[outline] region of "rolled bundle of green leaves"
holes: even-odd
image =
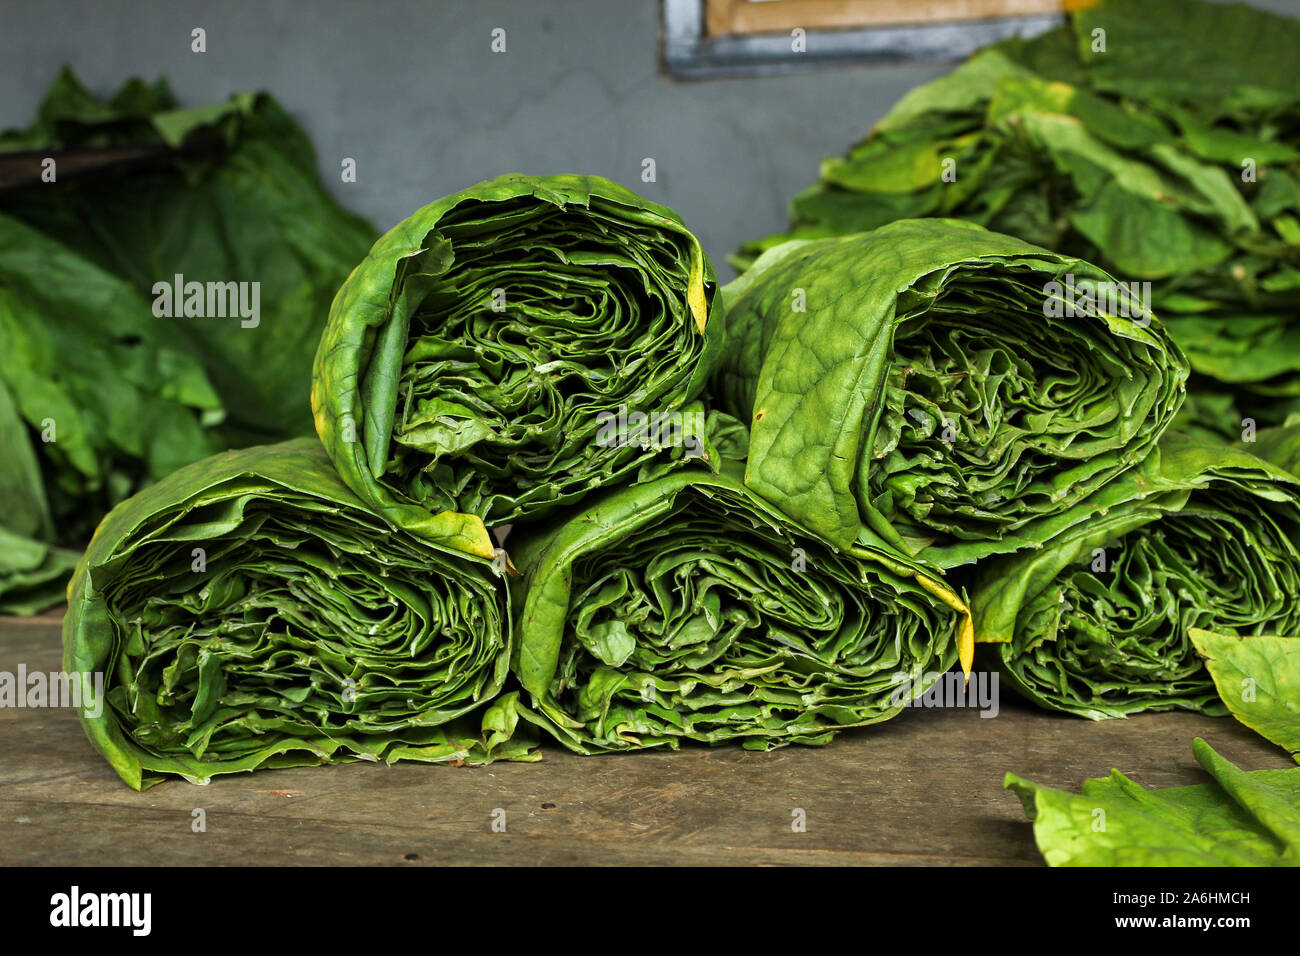
[[[898,219],[928,216],[958,217],[1097,264],[1121,279],[1152,283],[1150,304],[1188,355],[1194,373],[1191,425],[1234,439],[1242,416],[1276,424],[1300,394],[1300,170],[1300,23],[1247,6],[1179,0],[1104,0],[1073,13],[1066,25],[1031,40],[1011,39],[980,52],[952,73],[909,92],[845,157],[825,160],[818,182],[792,199],[790,230],[746,245],[735,261],[740,268],[781,240],[861,232]]]
[[[365,500],[400,526],[482,553],[491,551],[486,532],[470,534],[457,517],[450,528],[444,512],[473,514],[492,524],[534,517],[601,486],[635,480],[697,454],[700,412],[689,403],[701,391],[721,340],[720,316],[714,315],[715,275],[698,242],[673,213],[599,177],[509,175],[467,189],[422,208],[379,240],[337,295],[316,359],[312,397],[318,432],[344,480]]]
[[[930,688],[958,659],[958,644],[972,640],[966,608],[958,594],[885,548],[837,550],[803,530],[743,486],[738,470],[714,474],[697,467],[605,493],[577,511],[540,527],[512,532],[511,549],[525,577],[515,581],[519,611],[514,669],[532,704],[526,715],[580,754],[678,745],[687,739],[711,744],[736,741],[751,749],[828,742],[837,730],[886,720]]]
[[[713,387],[723,408],[752,426],[746,484],[804,525],[841,548],[868,534],[944,568],[1042,543],[1037,524],[1072,507],[1144,458],[1172,419],[1182,398],[1187,369],[1180,351],[1127,287],[1088,264],[960,220],[904,220],[861,235],[786,243],[769,251],[725,290],[729,346]]]
[[[1170,432],[1143,465],[1104,488],[1085,503],[1053,521],[1052,533],[1039,549],[989,561],[978,568],[971,601],[978,641],[988,642],[1007,684],[1042,706],[1096,719],[1178,708],[1220,714],[1224,708],[1188,632],[1199,628],[1239,637],[1300,632],[1300,481],[1264,460],[1221,444]]]
[[[490,563],[392,530],[345,488],[314,438],[216,455],[183,468],[115,508],[101,525],[74,576],[64,634],[64,670],[79,675],[82,723],[92,743],[130,786],[141,790],[171,773],[201,783],[218,773],[355,760],[479,761],[528,755],[527,739],[514,736],[516,694],[496,699],[508,672],[511,626],[507,594]]]

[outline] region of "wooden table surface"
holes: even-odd
[[[221,776],[205,787],[172,780],[140,794],[126,787],[86,741],[72,710],[0,708],[0,864],[114,865],[379,864],[977,864],[1042,865],[1019,801],[1001,786],[1006,770],[1048,785],[1071,788],[1116,766],[1148,787],[1203,782],[1190,743],[1198,734],[1245,769],[1291,766],[1282,753],[1233,721],[1177,712],[1096,723],[1030,709],[1004,696],[998,717],[984,720],[974,710],[910,710],[885,724],[846,733],[825,748],[792,747],[764,754],[726,747],[583,758],[550,744],[541,763],[461,767],[362,763]],[[32,619],[0,618],[0,671],[59,669],[60,616],[51,614]],[[493,813],[505,810],[506,832],[492,832]],[[194,810],[203,809],[207,832],[193,832]],[[806,815],[806,832],[791,828],[796,808]]]

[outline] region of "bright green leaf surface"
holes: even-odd
[[[1220,697],[1235,717],[1264,737],[1295,755],[1300,752],[1300,645],[1294,637],[1268,636],[1242,637],[1192,629],[1190,637],[1198,653],[1203,657]]]
[[[115,508],[99,528],[74,577],[64,629],[64,669],[104,677],[104,695],[83,702],[82,723],[90,739],[128,784],[140,790],[171,773],[199,783],[221,773],[358,759],[480,762],[529,755],[527,735],[516,737],[517,695],[499,696],[508,672],[511,625],[506,589],[488,562],[391,530],[342,485],[315,438],[217,455],[179,470]]]
[[[1011,39],[979,52],[950,74],[909,92],[846,157],[824,161],[818,182],[793,197],[789,231],[746,244],[733,261],[748,269],[761,253],[787,239],[818,238],[869,230],[895,220],[925,216],[957,217],[1095,263],[1122,281],[1151,281],[1151,306],[1186,353],[1196,375],[1188,385],[1195,395],[1178,427],[1236,439],[1243,416],[1274,425],[1294,409],[1300,383],[1300,278],[1295,265],[1300,236],[1300,22],[1246,6],[1183,0],[1104,0],[1072,15],[1068,24],[1031,40]],[[1197,321],[1176,321],[1190,310]]]
[[[1187,373],[1184,359],[1159,324],[1105,274],[1085,263],[958,220],[903,220],[862,235],[792,242],[774,248],[725,290],[729,345],[715,384],[723,408],[752,424],[752,442],[745,483],[796,519],[843,548],[867,533],[945,568],[1039,543],[1038,523],[1067,510],[1144,458],[1173,418]],[[1085,301],[1080,291],[1091,281],[1103,293]]]
[[[1300,483],[1266,461],[1216,442],[1170,433],[1142,466],[1112,482],[1086,502],[1052,520],[1040,547],[979,565],[971,602],[978,641],[989,642],[1007,683],[1040,705],[1096,719],[1175,708],[1223,713],[1223,705],[1188,632],[1198,628],[1244,637],[1300,631]]]
[[[956,594],[886,549],[836,552],[746,489],[735,472],[713,474],[697,467],[604,494],[541,527],[513,531],[510,546],[525,577],[516,582],[519,612],[514,669],[529,696],[532,718],[568,747],[583,753],[735,741],[759,750],[791,743],[823,744],[840,728],[870,724],[894,715],[954,664],[965,610]]]
[[[1108,778],[1085,780],[1081,795],[1053,789],[1007,774],[1005,785],[1016,793],[1034,825],[1035,841],[1050,866],[1255,866],[1300,865],[1300,769],[1241,771],[1198,738],[1193,745],[1198,762],[1214,778],[1212,783],[1150,791],[1114,769]]]
[[[1198,762],[1213,780],[1202,785],[1148,791],[1115,769],[1108,778],[1085,780],[1080,795],[1045,787],[1008,774],[1004,784],[1016,792],[1034,826],[1035,839],[1047,862],[1054,866],[1294,866],[1300,863],[1300,768],[1243,772],[1198,737],[1192,747]],[[1300,743],[1300,671],[1294,649],[1296,637],[1224,635],[1193,629],[1190,637],[1206,660],[1223,700],[1239,720],[1294,753]]]
[[[139,488],[222,447],[310,432],[310,367],[330,301],[338,286],[375,237],[371,226],[341,210],[321,187],[311,146],[298,126],[267,96],[240,93],[224,104],[179,110],[165,83],[128,82],[108,103],[99,101],[66,69],[47,92],[34,123],[25,130],[0,133],[0,153],[29,150],[58,157],[57,179],[0,191],[0,376],[0,489],[8,492],[0,530],[15,537],[0,559],[0,612],[33,613],[60,601],[74,555],[107,509]],[[178,273],[188,282],[239,283],[257,284],[257,317],[155,316],[154,283],[173,284]],[[89,171],[78,163],[104,147],[157,151],[147,163]]]
[[[423,208],[382,237],[340,290],[317,354],[313,391],[317,429],[346,483],[403,528],[480,553],[491,551],[485,530],[446,526],[444,512],[470,513],[492,524],[540,515],[597,487],[636,480],[644,469],[686,460],[686,440],[661,441],[666,430],[696,438],[691,400],[699,393],[722,341],[713,270],[696,240],[673,213],[598,177],[509,175],[469,188]],[[603,427],[621,414],[670,416],[644,443]]]
[[[0,135],[0,152],[13,149],[69,150],[165,144],[179,150],[142,170],[75,176],[0,194],[0,210],[56,240],[132,286],[152,303],[156,282],[171,284],[178,273],[188,282],[258,283],[258,324],[243,328],[241,316],[156,319],[146,310],[151,326],[174,325],[200,360],[228,412],[228,426],[240,443],[311,433],[309,391],[312,360],[333,295],[376,237],[372,225],[340,208],[320,184],[314,151],[302,130],[270,95],[238,93],[225,103],[180,110],[164,81],[149,85],[132,79],[106,104],[95,99],[67,69],[47,93],[35,123],[29,129]]]

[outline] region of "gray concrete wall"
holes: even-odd
[[[268,3],[129,0],[14,2],[0,4],[1,128],[28,124],[38,98],[65,61],[95,93],[109,93],[128,75],[167,76],[185,105],[219,101],[235,90],[268,89],[301,121],[317,146],[322,172],[343,203],[386,228],[434,198],[502,172],[578,172],[605,175],[679,211],[727,276],[723,258],[742,241],[783,227],[787,198],[814,179],[822,156],[843,152],[908,89],[946,71],[942,66],[831,69],[803,75],[681,83],[660,76],[657,63],[658,0],[277,0]],[[341,184],[338,163],[343,156],[358,160],[358,183]],[[1257,5],[1300,16],[1300,0],[1274,0]],[[190,52],[190,30],[207,30],[207,53]],[[491,53],[491,30],[506,29],[507,53]],[[657,183],[641,182],[641,162],[656,159]]]

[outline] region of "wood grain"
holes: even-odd
[[[925,23],[947,22],[1060,13],[1067,9],[1062,0],[932,0],[921,5],[914,0],[772,0],[763,3],[750,0],[706,0],[706,32],[710,35],[787,32],[798,26],[807,30],[860,28]],[[1075,0],[1069,8],[1089,5]]]
[[[725,748],[584,758],[550,746],[542,763],[478,768],[361,764],[261,772],[218,778],[205,787],[170,781],[140,795],[127,788],[87,743],[71,710],[0,708],[0,864],[125,865],[352,864],[697,864],[1040,865],[1020,804],[1001,784],[1007,770],[1050,785],[1076,788],[1083,779],[1118,767],[1149,787],[1195,783],[1204,779],[1190,752],[1196,734],[1248,769],[1289,766],[1283,755],[1232,720],[1169,713],[1098,723],[1049,714],[1005,701],[999,717],[985,720],[972,710],[912,710],[878,727],[848,733],[826,748],[789,748],[765,754]],[[0,670],[55,670],[60,658],[58,618],[0,619]],[[806,812],[807,832],[792,831],[793,810]],[[506,833],[491,831],[492,813],[506,812]],[[206,832],[191,831],[196,807],[206,813]]]

